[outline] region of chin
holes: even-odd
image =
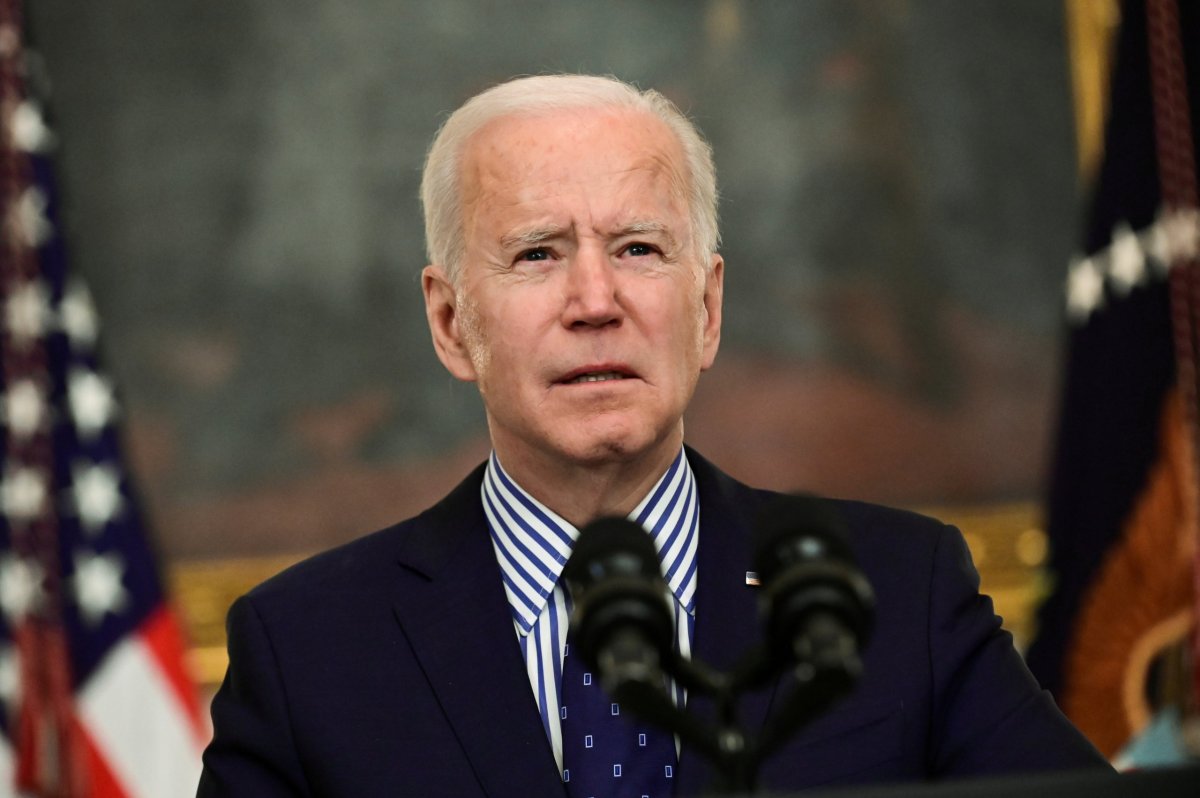
[[[605,439],[578,443],[561,447],[559,451],[568,460],[579,464],[596,465],[612,462],[622,462],[636,458],[641,448],[622,440],[609,440]]]
[[[664,436],[655,434],[648,430],[637,429],[616,431],[610,430],[582,437],[564,447],[573,460],[582,463],[599,464],[603,463],[632,461],[651,452],[664,441]]]

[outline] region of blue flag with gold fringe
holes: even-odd
[[[1197,555],[1196,387],[1197,311],[1200,307],[1200,216],[1195,201],[1196,113],[1200,99],[1200,5],[1174,0],[1131,0],[1123,4],[1103,158],[1094,187],[1082,254],[1070,266],[1067,284],[1069,332],[1055,457],[1052,466],[1047,513],[1054,591],[1039,611],[1037,635],[1027,656],[1030,667],[1070,717],[1106,755],[1115,756],[1137,734],[1149,728],[1160,711],[1175,708],[1185,717],[1195,712],[1195,677],[1188,665],[1195,642]]]

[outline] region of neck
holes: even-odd
[[[536,453],[507,451],[496,445],[496,452],[506,473],[531,495],[578,529],[600,517],[609,516],[624,517],[633,511],[671,464],[682,446],[682,428],[678,433],[646,453],[630,458],[617,458],[593,462],[565,461],[558,457],[541,457]]]

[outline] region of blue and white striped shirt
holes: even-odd
[[[562,762],[559,689],[571,606],[559,577],[580,530],[529,495],[506,474],[493,451],[487,467],[482,488],[482,501],[532,688],[548,738],[561,772]],[[653,539],[671,593],[678,651],[689,658],[694,627],[699,507],[693,473],[682,450],[655,486],[628,516],[646,529]],[[681,687],[674,686],[675,703],[682,705],[686,696]]]

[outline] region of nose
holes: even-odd
[[[619,296],[619,289],[616,268],[602,247],[583,246],[577,251],[576,256],[567,266],[563,324],[576,329],[619,325],[624,315]]]

